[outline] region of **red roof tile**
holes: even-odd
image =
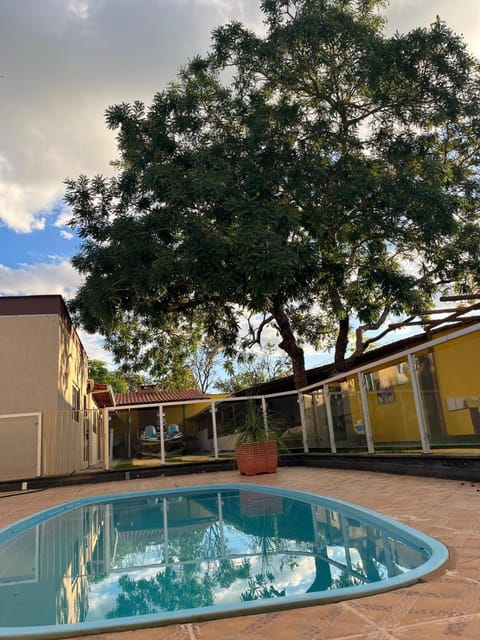
[[[94,383],[94,387],[92,392],[92,396],[98,408],[102,408],[112,406],[114,405],[114,395],[111,390],[107,384],[98,383]]]
[[[209,400],[209,396],[197,390],[175,391],[169,391],[153,389],[142,389],[135,392],[121,393],[115,393],[116,406],[121,406],[137,404],[153,404],[199,400]]]

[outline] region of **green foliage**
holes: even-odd
[[[216,378],[216,374],[215,369],[220,363],[221,346],[216,341],[211,339],[207,335],[199,345],[196,351],[189,357],[187,362],[196,383],[196,387],[205,393],[209,391]]]
[[[166,390],[198,389],[198,384],[191,370],[189,359],[196,348],[199,338],[197,331],[177,325],[175,331],[172,318],[162,322],[172,322],[172,331],[157,327],[150,326],[132,317],[117,320],[114,328],[105,331],[106,336],[105,345],[108,350],[115,354],[115,360],[121,364],[121,370],[142,383],[147,381],[155,384],[160,388]],[[148,380],[144,377],[148,374]]]
[[[94,360],[89,360],[88,367],[88,376],[96,382],[103,384],[107,384],[111,386],[114,392],[123,393],[130,391],[130,386],[128,378],[120,371],[109,371],[105,362],[93,359]]]
[[[434,295],[445,287],[478,286],[480,125],[479,66],[460,38],[438,19],[431,26],[386,38],[378,9],[385,4],[377,0],[262,0],[267,32],[260,37],[236,21],[214,30],[210,54],[191,60],[176,81],[157,94],[148,110],[141,102],[111,106],[107,111],[107,125],[117,132],[119,158],[115,177],[67,180],[66,200],[73,210],[72,224],[83,242],[72,263],[85,279],[70,309],[86,328],[106,334],[115,353],[123,357],[122,344],[115,336],[126,326],[134,357],[149,340],[157,345],[156,359],[165,369],[171,352],[178,355],[196,332],[208,334],[233,357],[238,343],[241,312],[246,310],[250,319],[250,341],[259,343],[264,328],[272,324],[281,337],[280,346],[291,359],[297,387],[306,383],[302,343],[334,344],[336,368],[345,369],[350,327],[359,324],[353,358],[361,354],[370,342],[365,333],[378,330],[390,317],[426,311]]]
[[[257,442],[276,441],[278,445],[287,450],[287,449],[281,438],[280,432],[285,429],[285,425],[284,420],[275,416],[269,411],[264,414],[263,409],[256,401],[251,400],[246,403],[245,411],[235,427],[234,434],[235,446],[237,447],[243,444],[249,444]]]
[[[242,444],[248,444],[258,442],[264,442],[270,439],[269,435],[267,418],[264,414],[261,407],[254,401],[249,401],[246,406],[246,410],[242,420],[235,430],[235,446],[237,447]]]
[[[252,388],[276,378],[284,377],[292,373],[291,363],[287,357],[277,357],[273,343],[268,343],[259,354],[251,351],[240,353],[236,359],[227,359],[224,363],[224,368],[229,377],[215,381],[215,388],[222,393],[233,393],[242,389]]]
[[[134,465],[130,459],[120,459],[115,465],[115,470],[121,470],[134,468]]]

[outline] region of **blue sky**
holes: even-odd
[[[0,228],[1,261],[3,265],[15,270],[25,264],[46,263],[55,263],[65,259],[69,259],[73,252],[79,248],[79,241],[65,223],[58,222],[58,213],[53,208],[52,215],[48,216],[43,229],[37,229],[27,233],[19,233],[6,226]]]
[[[68,262],[79,246],[66,224],[69,214],[63,203],[64,179],[80,175],[111,174],[110,160],[116,157],[114,136],[104,126],[104,110],[111,104],[139,99],[149,103],[155,92],[172,79],[188,58],[207,49],[212,28],[235,17],[255,29],[262,29],[258,0],[0,0],[0,296],[57,293],[71,297],[82,280]],[[438,13],[456,31],[463,34],[473,52],[480,57],[480,3],[475,0],[392,0],[387,11],[389,33],[431,23]],[[90,358],[110,359],[104,353],[99,338],[80,333]],[[310,355],[308,364],[312,366],[323,359]]]

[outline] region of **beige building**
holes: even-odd
[[[74,327],[63,299],[58,295],[43,295],[39,296],[0,297],[0,479],[25,478],[41,475],[71,473],[95,464],[100,457],[101,445],[99,415],[91,396],[88,378],[88,358]]]
[[[0,297],[0,414],[11,414],[44,411],[57,411],[88,408],[87,390],[88,364],[87,356],[73,325],[62,297],[57,294],[44,296]]]

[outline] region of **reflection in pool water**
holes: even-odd
[[[138,624],[198,617],[203,611],[210,617],[263,602],[267,606],[282,602],[290,604],[339,599],[395,586],[411,574],[411,582],[419,578],[418,568],[430,567],[434,546],[437,566],[447,558],[446,550],[438,542],[350,505],[302,493],[233,485],[222,485],[178,491],[102,497],[49,511],[47,519],[38,517],[0,533],[0,637],[15,628],[34,627],[31,637],[44,633],[61,637],[67,624],[72,632],[116,627],[115,622]]]

